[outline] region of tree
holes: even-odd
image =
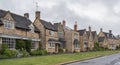
[[[0,54],[3,54],[6,49],[8,49],[8,48],[7,44],[3,43],[2,43],[0,51]]]
[[[26,51],[30,53],[31,51],[32,40],[27,40],[26,39],[25,44]]]
[[[94,49],[95,51],[99,50],[100,46],[99,48],[99,44],[100,43],[96,42],[94,44]]]
[[[25,41],[21,39],[17,39],[19,40],[16,40],[16,49],[19,49],[21,52],[24,48],[24,51],[26,46],[25,45]]]

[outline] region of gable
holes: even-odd
[[[39,30],[43,30],[44,27],[38,18],[36,19],[35,20],[33,23]]]
[[[27,18],[25,17],[11,12],[3,10],[0,9],[0,24],[3,25],[4,19],[9,20],[13,22],[14,22],[14,27],[15,27],[22,30],[30,30],[29,26],[32,22]],[[35,31],[37,32],[41,32],[39,31],[38,31],[37,27],[35,25]]]
[[[86,39],[87,41],[88,37],[88,36],[86,32],[83,34],[83,39]]]
[[[64,31],[62,25],[59,25],[59,31],[62,32]]]
[[[2,18],[5,19],[12,21],[15,21],[9,12]]]
[[[86,33],[86,29],[82,29],[84,30],[78,30],[80,36],[81,36],[85,35],[83,34]]]
[[[100,37],[105,37],[105,34],[102,32],[101,32],[97,35]]]
[[[51,22],[46,22],[48,21],[42,20],[40,18],[40,21],[44,27],[45,28],[49,30],[56,31],[57,31],[57,30]]]
[[[90,34],[89,39],[92,40],[93,40],[93,36],[91,31]]]

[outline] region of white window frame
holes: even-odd
[[[55,44],[51,42],[50,41],[48,45],[49,47],[50,48],[55,48]]]
[[[88,46],[86,42],[84,42],[84,48],[87,48]]]
[[[74,48],[77,49],[81,48],[80,47],[80,46],[77,42],[75,45],[74,43]]]
[[[50,31],[50,36],[54,36],[54,31]]]
[[[74,38],[77,39],[78,39],[78,34],[76,33],[74,33]]]
[[[63,32],[58,32],[58,36],[61,37],[63,37]]]
[[[4,20],[4,28],[10,29],[14,29],[14,22],[9,20]]]
[[[2,38],[2,44],[5,44],[9,47],[7,48],[14,49],[15,48],[16,40],[11,38]]]

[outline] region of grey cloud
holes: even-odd
[[[120,34],[119,28],[120,22],[119,24],[120,19],[119,16],[120,18],[120,14],[119,10],[118,13],[115,12],[114,7],[116,6],[120,7],[119,2],[120,4],[120,0],[56,0],[58,1],[54,0],[51,0],[51,2],[55,2],[57,4],[51,7],[52,8],[47,8],[40,6],[39,7],[40,12],[41,10],[41,18],[45,20],[50,21],[55,23],[56,22],[60,22],[65,19],[67,23],[68,26],[72,28],[73,28],[74,22],[77,21],[79,26],[78,29],[88,28],[89,25],[91,25],[93,30],[97,30],[99,33],[99,28],[103,28],[104,31],[109,31],[107,30],[112,29],[115,34]],[[10,10],[11,11],[19,14],[22,15],[26,12],[29,12],[31,17],[29,18],[32,20],[34,20],[34,15],[36,14],[34,14],[36,9],[35,0],[10,0],[12,1],[8,0],[1,0],[0,5],[1,8],[6,10]],[[91,15],[87,16],[82,15],[81,17],[82,12],[81,14],[77,14],[75,11],[68,8],[70,6],[67,4],[71,4],[73,5],[77,4],[84,8],[84,7],[88,7],[90,5],[88,4],[93,4],[95,7],[97,2],[99,4],[101,5],[100,11],[101,10],[104,8],[108,11],[104,14],[106,14],[104,18],[101,18],[101,20],[95,19],[94,18],[92,19],[88,16],[92,16]],[[44,3],[46,2],[50,2],[47,0],[37,0],[39,4],[39,3],[44,1]],[[74,7],[76,7],[75,5]],[[78,9],[80,9],[79,7]],[[79,12],[78,10],[77,12]]]

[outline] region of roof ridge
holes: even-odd
[[[25,18],[25,17],[16,13],[14,13],[8,10],[11,14],[19,16]],[[7,12],[7,10],[0,9],[2,11]],[[27,18],[26,17],[26,19],[27,19]],[[30,20],[30,19],[29,18],[29,20]]]

